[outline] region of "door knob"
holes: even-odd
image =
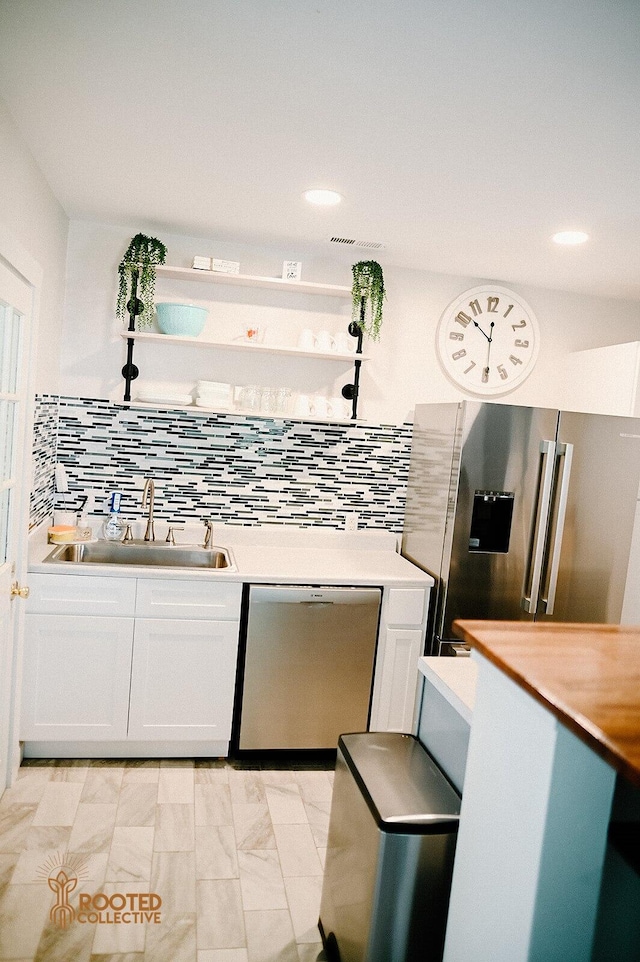
[[[29,597],[29,590],[28,586],[20,587],[16,581],[11,588],[11,596],[17,596],[25,599]]]

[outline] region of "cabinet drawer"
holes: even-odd
[[[240,614],[242,587],[241,583],[212,583],[207,581],[161,580],[150,580],[138,580],[136,611],[137,617],[156,618],[174,618],[219,620],[238,619]]]
[[[57,574],[53,575],[32,573],[28,578],[30,592],[27,604],[27,613],[50,614],[118,616],[133,616],[135,607],[136,583],[134,578],[118,578]]]
[[[418,626],[422,625],[426,611],[427,590],[422,588],[391,588],[388,593],[386,608],[386,621],[388,625],[405,625]]]

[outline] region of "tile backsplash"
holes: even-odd
[[[34,430],[32,455],[33,469],[33,481],[30,502],[30,527],[34,527],[51,517],[54,507],[54,469],[56,461],[56,451],[58,416],[58,397],[39,395],[36,399],[34,415]]]
[[[84,494],[94,490],[104,497],[113,489],[123,493],[122,517],[140,517],[141,479],[150,475],[156,482],[156,517],[167,520],[213,518],[219,521],[244,525],[272,523],[343,528],[346,514],[358,514],[360,528],[402,531],[411,439],[411,424],[397,426],[321,424],[235,415],[142,409],[102,400],[68,397],[39,397],[36,409],[35,454],[40,463],[32,506],[32,521],[53,503],[56,509],[77,510]],[[69,494],[53,494],[53,463],[63,463],[69,479]],[[57,434],[53,429],[53,410],[57,410]]]

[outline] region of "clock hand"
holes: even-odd
[[[480,326],[477,321],[474,320],[473,323],[474,325],[487,340],[490,341],[490,337],[484,331]],[[491,327],[493,327],[493,323],[492,321]]]
[[[494,322],[492,321],[490,325],[490,336],[485,335],[488,341],[487,356],[486,366],[483,373],[483,381],[488,381],[489,371],[490,370],[489,365],[491,349],[492,342],[493,338],[493,334]]]

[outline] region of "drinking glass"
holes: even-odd
[[[289,413],[292,393],[290,389],[286,388],[278,388],[276,394],[276,411],[281,414]]]
[[[249,385],[242,388],[240,392],[240,408],[249,411],[256,411],[260,410],[261,404],[262,388],[256,385]]]
[[[261,393],[260,408],[261,412],[266,413],[275,413],[277,409],[277,390],[270,388],[264,388]]]

